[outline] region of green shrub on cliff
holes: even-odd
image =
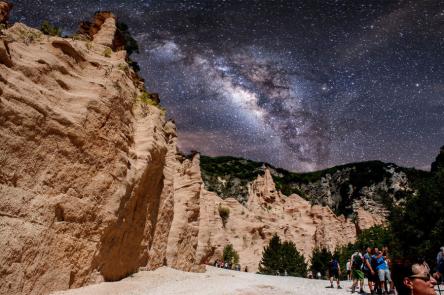
[[[233,245],[231,244],[229,244],[225,246],[223,250],[223,260],[224,262],[228,262],[232,264],[238,264],[239,262],[239,255],[236,250],[235,252]]]
[[[230,213],[230,212],[229,208],[225,207],[224,207],[219,204],[218,209],[219,216],[221,217],[223,225],[224,228],[228,220]]]
[[[48,21],[46,19],[41,25],[40,29],[43,34],[51,36],[61,36],[61,29],[55,26]]]

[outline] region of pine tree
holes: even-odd
[[[264,248],[262,259],[259,265],[259,272],[263,274],[280,275],[286,274],[292,276],[306,276],[307,272],[307,265],[304,256],[298,252],[293,242],[286,241],[282,243],[279,237],[276,233],[270,241],[268,246]]]
[[[304,256],[299,253],[294,243],[290,241],[285,241],[281,247],[281,268],[280,273],[286,273],[291,276],[305,277],[307,274],[307,265]]]
[[[232,264],[238,264],[239,262],[239,256],[237,252],[234,249],[232,245],[233,244],[229,244],[225,246],[223,252],[223,260]]]
[[[328,264],[330,260],[331,260],[333,256],[332,253],[325,248],[319,249],[320,248],[315,248],[312,253],[311,264],[311,270],[314,275],[318,272],[320,272],[322,276],[326,275],[326,272],[328,268]]]
[[[261,261],[259,265],[259,272],[263,274],[275,275],[278,274],[280,263],[281,265],[280,258],[280,254],[281,242],[279,236],[276,234],[274,234],[267,247],[265,247],[263,252]]]

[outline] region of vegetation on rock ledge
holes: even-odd
[[[219,204],[218,209],[219,216],[221,217],[223,225],[224,228],[228,220],[230,213],[230,211],[228,207],[224,207]]]

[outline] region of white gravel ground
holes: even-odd
[[[270,276],[226,270],[212,267],[207,267],[206,273],[188,273],[165,267],[152,271],[142,271],[137,273],[130,277],[117,282],[107,282],[72,290],[54,293],[58,295],[64,294],[65,295],[109,295],[113,294],[138,295],[171,295],[175,294],[186,295],[220,295],[224,294],[237,295],[255,295],[262,294],[267,295],[290,294],[300,295],[337,294],[350,294],[349,288],[352,282],[341,282],[343,290],[324,288],[330,284],[326,280],[303,279],[304,278]]]

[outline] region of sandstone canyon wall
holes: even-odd
[[[166,122],[161,109],[143,103],[138,98],[144,85],[127,65],[125,50],[104,54],[112,43],[115,33],[114,17],[110,14],[104,29],[97,32],[100,38],[84,41],[43,35],[40,31],[18,23],[3,31],[0,40],[0,136],[0,226],[1,230],[0,277],[1,294],[45,294],[52,290],[77,287],[91,282],[120,279],[147,264],[155,239],[163,239],[156,231],[156,225],[168,234],[173,207],[169,206],[167,178],[168,158],[177,152],[171,138],[175,136],[171,123]],[[178,256],[188,254],[182,249]],[[158,217],[167,224],[158,223]]]
[[[334,247],[356,239],[356,225],[342,217],[337,217],[329,208],[311,204],[297,195],[285,196],[278,192],[268,171],[248,185],[249,200],[245,206],[234,199],[223,200],[205,189],[201,175],[198,154],[191,159],[181,156],[176,147],[177,138],[174,123],[165,120],[163,110],[140,99],[144,84],[126,62],[126,52],[114,46],[116,34],[115,17],[111,14],[102,14],[91,41],[47,36],[18,22],[0,34],[0,245],[0,294],[46,294],[52,291],[77,287],[95,282],[118,280],[144,267],[152,269],[164,265],[188,271],[202,271],[204,263],[212,262],[220,256],[224,246],[230,242],[240,254],[240,263],[253,271],[257,269],[263,247],[275,231],[285,240],[292,240],[307,257],[315,246]],[[366,222],[357,227],[367,227],[384,221],[364,211],[360,216]],[[231,209],[225,228],[218,212],[219,203]]]

